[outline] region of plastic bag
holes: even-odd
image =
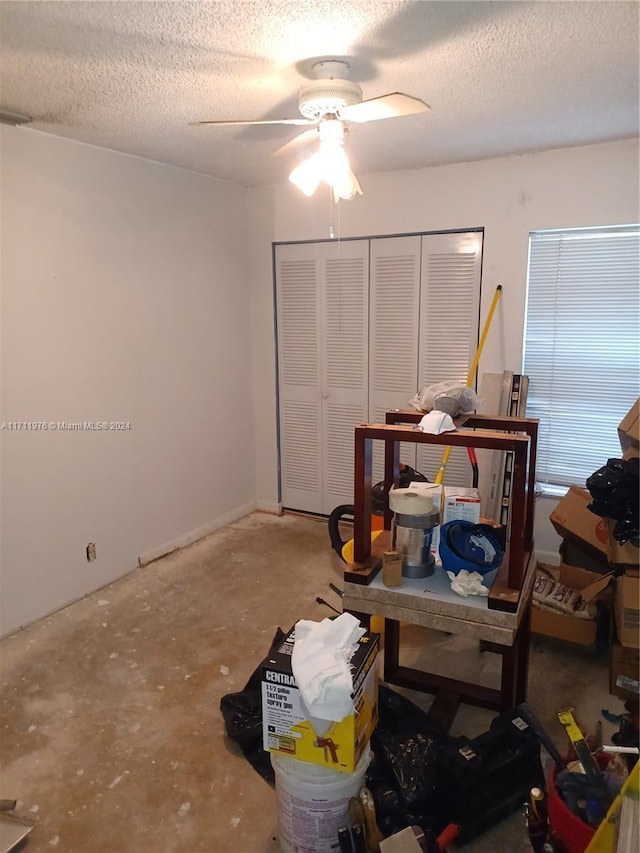
[[[450,380],[426,386],[408,401],[408,405],[420,411],[427,412],[434,409],[445,412],[453,418],[458,415],[471,412],[476,409],[478,400],[475,390],[456,380]]]
[[[436,785],[436,766],[443,736],[426,714],[409,700],[382,684],[379,688],[379,721],[371,741],[373,759],[367,771],[367,785],[374,799],[378,824],[386,837],[414,824],[426,829],[441,828],[433,807]]]
[[[269,753],[263,749],[262,711],[261,696],[261,662],[251,676],[242,691],[225,695],[219,703],[228,736],[238,743],[243,754],[258,773],[271,785],[275,785],[275,775],[272,767]],[[279,627],[272,640],[270,648],[265,654],[265,658],[283,642],[287,635]]]
[[[640,504],[639,461],[637,457],[628,460],[617,458],[609,459],[606,464],[591,475],[586,482],[586,486],[593,499],[588,507],[594,514],[614,520],[613,536],[620,545],[630,541],[637,545],[640,529],[639,514]]]

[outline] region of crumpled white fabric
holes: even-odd
[[[327,618],[318,623],[310,620],[301,620],[296,623],[291,666],[304,705],[308,711],[317,734],[321,736],[324,732],[319,730],[314,720],[331,721],[340,721],[353,711],[353,684],[350,661],[365,630],[352,614],[344,613],[334,619]]]
[[[451,589],[462,596],[466,597],[470,595],[475,595],[488,596],[490,590],[482,584],[483,576],[479,573],[475,571],[471,572],[467,570],[463,569],[457,575],[447,570],[447,574],[451,582]]]
[[[434,434],[436,435],[448,431],[456,430],[456,428],[450,415],[435,409],[425,414],[417,426],[417,429],[424,433]]]

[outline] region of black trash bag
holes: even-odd
[[[272,767],[269,753],[263,749],[263,743],[260,663],[249,679],[242,691],[225,695],[219,703],[228,736],[238,743],[243,754],[261,777],[273,786],[275,782],[275,775]],[[265,654],[265,658],[283,642],[287,635],[279,627],[272,640],[270,648]]]
[[[640,504],[639,459],[633,458],[628,460],[616,458],[608,459],[606,465],[594,472],[586,481],[586,486],[593,499],[588,508],[596,515],[611,519],[615,522],[613,529],[613,536],[620,545],[630,541],[637,544],[640,532],[639,510]]]
[[[388,836],[414,824],[426,829],[441,829],[440,821],[433,807],[435,800],[437,759],[444,737],[426,714],[409,700],[382,684],[379,688],[379,721],[371,740],[373,758],[367,771],[367,786],[373,795],[378,823],[383,833]]]

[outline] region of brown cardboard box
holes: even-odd
[[[607,520],[596,515],[587,508],[592,499],[588,491],[573,484],[550,515],[550,519],[555,529],[562,537],[576,542],[594,556],[608,562],[610,555],[610,534]]]
[[[596,619],[588,620],[538,607],[533,605],[531,619],[531,632],[585,646],[592,646],[596,643],[597,629]],[[574,589],[585,590],[599,577],[593,573],[576,567],[561,564],[559,568],[544,567],[561,582]],[[601,597],[605,597],[607,593],[600,593]]]
[[[621,645],[625,647],[638,649],[640,645],[640,613],[639,609],[640,589],[640,578],[625,574],[616,579],[615,602],[616,625],[618,639]]]
[[[637,696],[640,692],[640,651],[636,649],[626,648],[614,642],[611,647],[610,656],[610,693],[625,698]]]
[[[607,570],[607,564],[612,568],[636,569],[640,568],[640,549],[630,543],[619,545],[612,536],[614,522],[609,519],[601,517],[591,512],[588,507],[592,500],[590,493],[585,489],[572,485],[550,515],[550,519],[555,529],[569,544],[564,549],[574,552],[568,561],[586,568],[595,568],[598,563],[603,563],[603,571]],[[575,551],[591,558],[591,565],[587,565],[585,560],[576,560]]]
[[[633,448],[638,449],[640,446],[640,397],[633,405],[619,424],[618,429],[619,440],[623,452]]]
[[[580,590],[588,598],[592,597],[587,594],[591,588],[601,580],[606,580],[608,573],[597,574],[588,570],[562,563],[558,569],[558,577],[560,582],[573,589]]]
[[[610,537],[610,554],[609,561],[612,568],[622,568],[626,574],[633,574],[638,575],[640,568],[640,548],[634,545],[630,541],[621,546],[613,537],[614,521],[607,519]]]

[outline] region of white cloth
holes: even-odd
[[[451,589],[462,596],[466,597],[470,595],[475,595],[488,596],[490,590],[482,584],[483,576],[479,573],[474,571],[472,572],[463,569],[457,575],[447,570],[447,574],[451,582]]]
[[[456,428],[450,415],[435,409],[425,414],[417,426],[417,429],[424,433],[437,435],[447,431],[454,431]]]
[[[318,730],[314,720],[331,721],[340,721],[353,711],[353,683],[350,662],[359,640],[366,631],[352,614],[344,613],[334,619],[327,618],[319,622],[301,620],[296,623],[291,666],[304,705],[308,711],[317,734],[321,737],[324,732]]]

